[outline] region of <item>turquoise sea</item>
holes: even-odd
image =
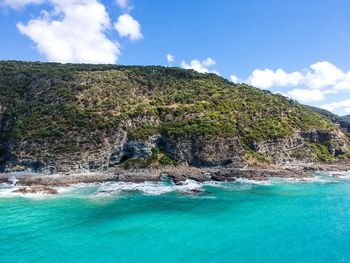
[[[350,262],[350,174],[337,178],[320,174],[305,182],[277,179],[273,179],[267,183],[244,181],[218,184],[210,183],[201,185],[194,182],[189,182],[182,186],[174,186],[169,183],[145,183],[141,184],[111,183],[99,185],[80,185],[60,190],[61,194],[55,196],[35,195],[22,196],[9,193],[15,186],[1,185],[0,190],[0,262],[167,262],[319,262]]]

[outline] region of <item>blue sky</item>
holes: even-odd
[[[168,65],[194,69],[201,72],[214,72],[236,82],[247,82],[260,88],[278,92],[304,103],[325,108],[342,115],[350,113],[350,0],[295,0],[291,1],[273,0],[158,0],[4,0],[0,0],[0,59],[95,63],[112,63],[134,65]]]

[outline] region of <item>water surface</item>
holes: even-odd
[[[0,262],[193,262],[350,262],[350,181],[346,177],[342,179],[334,179],[327,176],[319,176],[307,182],[300,182],[275,179],[269,183],[261,184],[246,182],[201,185],[191,182],[184,186],[173,186],[168,183],[154,184],[155,183],[135,184],[112,183],[101,185],[82,185],[67,189],[57,196],[34,195],[24,196],[9,194],[8,186],[1,186],[0,194]],[[203,190],[202,194],[193,194],[193,190]]]

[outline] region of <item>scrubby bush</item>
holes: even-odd
[[[309,147],[311,150],[316,156],[319,160],[324,161],[330,161],[334,159],[333,155],[330,153],[328,148],[326,145],[319,143],[308,143]]]
[[[103,65],[40,63],[5,61],[0,63],[0,105],[6,109],[2,120],[0,142],[36,142],[36,149],[55,153],[60,149],[84,149],[97,149],[103,146],[104,138],[111,138],[121,128],[126,130],[129,136],[135,139],[144,140],[158,133],[179,136],[200,136],[222,138],[237,136],[246,144],[272,139],[287,137],[298,131],[310,131],[315,129],[327,132],[336,128],[332,122],[312,110],[282,96],[265,92],[244,84],[236,85],[214,74],[201,74],[195,71],[176,68]],[[323,146],[310,146],[316,154],[325,160],[331,159]],[[130,160],[129,162],[143,165],[144,160]],[[170,163],[168,157],[163,157],[163,163]],[[265,160],[265,156],[253,155],[258,159]]]

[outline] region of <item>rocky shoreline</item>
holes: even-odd
[[[272,177],[302,179],[311,177],[316,172],[332,172],[333,177],[339,173],[350,170],[350,162],[339,162],[326,164],[321,163],[317,164],[292,165],[283,167],[248,167],[240,168],[230,167],[200,168],[187,166],[183,166],[156,168],[132,170],[117,169],[101,172],[86,172],[58,174],[24,173],[0,173],[0,184],[5,183],[21,187],[15,191],[23,194],[43,192],[49,194],[57,194],[58,192],[54,187],[64,187],[81,183],[99,183],[115,181],[120,182],[142,183],[145,182],[157,182],[165,180],[170,180],[175,184],[182,184],[187,180],[191,180],[202,183],[207,181],[228,182],[233,182],[240,178],[245,179],[259,181],[265,181]]]

